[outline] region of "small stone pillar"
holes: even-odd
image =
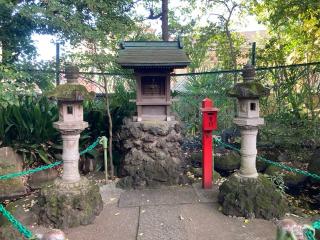
[[[229,96],[238,98],[237,115],[233,122],[240,128],[241,138],[241,163],[240,170],[227,179],[219,188],[219,193],[218,198],[219,202],[222,206],[222,212],[227,215],[232,215],[250,218],[254,217],[267,219],[280,218],[287,212],[287,204],[285,199],[281,192],[277,191],[277,187],[268,179],[262,175],[258,175],[256,167],[256,157],[257,153],[256,144],[258,129],[259,126],[264,124],[264,120],[259,115],[259,97],[269,95],[269,89],[262,86],[262,84],[255,80],[255,71],[254,67],[250,65],[246,65],[243,69],[243,82],[236,84],[233,88],[229,90]]]
[[[54,123],[54,127],[62,134],[63,146],[62,161],[63,159],[63,172],[62,177],[55,180],[53,186],[49,186],[41,190],[39,202],[40,208],[40,223],[63,229],[92,223],[96,215],[100,213],[103,205],[101,196],[99,192],[99,188],[84,177],[80,176],[78,164],[79,162],[79,142],[80,134],[89,124],[83,121],[83,108],[82,104],[85,99],[90,99],[94,97],[94,93],[89,93],[85,87],[78,83],[78,79],[79,71],[77,67],[67,65],[66,72],[67,84],[59,85],[47,96],[58,101],[59,109],[59,120]]]

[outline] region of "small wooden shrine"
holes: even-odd
[[[172,103],[170,87],[170,75],[174,69],[180,68],[184,68],[189,65],[190,62],[184,50],[180,41],[128,41],[122,43],[117,62],[124,68],[134,69],[137,85],[137,95],[136,99],[137,111],[137,115],[134,119],[134,121],[156,120],[169,121],[174,120],[174,116],[171,116],[170,108]]]

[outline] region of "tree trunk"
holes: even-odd
[[[168,25],[168,0],[162,0],[162,39],[163,41],[167,41],[169,40]]]
[[[229,21],[227,21],[225,27],[226,35],[229,43],[230,53],[232,69],[236,70],[237,66],[237,58],[233,43],[232,37],[229,28]],[[237,109],[237,101],[235,98],[233,101],[234,114],[236,117]],[[234,85],[237,83],[237,73],[234,73],[233,79]]]
[[[232,69],[236,69],[237,67],[237,58],[232,38],[231,33],[229,29],[229,22],[227,22],[225,28],[227,38],[229,43],[230,53],[232,68]],[[238,83],[237,82],[237,74],[235,74],[234,77],[234,84]]]
[[[112,147],[113,139],[112,130],[113,128],[112,119],[110,111],[110,104],[109,100],[108,87],[107,82],[108,84],[107,77],[103,75],[104,81],[105,94],[106,108],[108,118],[109,130],[109,143],[108,147],[110,163],[110,171],[111,179],[112,181],[114,177],[114,173],[113,156],[112,151],[113,145]],[[107,169],[106,170],[107,172]]]

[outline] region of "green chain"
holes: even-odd
[[[0,211],[7,220],[11,222],[14,227],[26,238],[29,239],[33,237],[33,235],[31,231],[22,225],[23,224],[16,219],[15,219],[13,215],[11,215],[11,213],[6,210],[2,204],[0,204]]]
[[[318,220],[317,220],[313,222],[311,227],[305,229],[304,233],[307,238],[307,240],[316,240],[315,235],[315,230],[320,230],[320,219]]]
[[[281,163],[278,163],[267,159],[259,156],[257,156],[257,159],[263,161],[267,163],[275,166],[289,171],[307,176],[320,180],[320,176],[316,174],[312,173],[299,169],[290,167]],[[214,138],[214,140],[216,143],[229,148],[235,151],[240,152],[240,149],[238,149],[234,147],[231,145],[224,143],[219,139],[218,138]]]
[[[10,179],[13,178],[22,176],[31,174],[48,169],[59,165],[62,164],[62,161],[59,161],[57,162],[43,166],[25,171],[21,172],[9,173],[10,174],[0,176],[0,180]],[[80,152],[80,155],[82,155],[90,151],[96,147],[99,144],[100,138],[99,136],[95,142],[94,142],[84,150]]]
[[[25,171],[21,172],[9,173],[10,174],[0,176],[0,180],[4,180],[13,178],[22,176],[27,175],[34,173],[51,168],[52,168],[61,164],[62,162],[60,161],[58,162],[57,162],[47,165]]]
[[[79,153],[81,155],[82,155],[92,150],[98,145],[101,138],[102,137],[98,137],[95,142],[94,142],[84,150]]]

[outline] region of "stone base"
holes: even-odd
[[[183,166],[184,164],[181,146],[182,141],[181,126],[178,121],[147,121],[135,122],[130,119],[125,119],[124,124],[120,132],[120,137],[121,147],[125,154],[125,157],[123,167],[124,173],[127,177],[122,179],[119,185],[123,187],[130,187],[139,188],[148,186],[149,187],[153,187],[161,184],[170,185],[179,183],[179,179],[183,172]]]
[[[81,178],[81,180],[75,183],[64,183],[59,177],[53,185],[42,189],[40,195],[38,203],[39,210],[39,223],[48,226],[53,226],[54,228],[65,229],[82,225],[87,225],[93,223],[96,215],[99,215],[103,207],[102,199],[99,191],[99,187],[95,185],[85,178]]]
[[[242,178],[235,174],[234,174],[221,185],[219,189],[220,190],[218,198],[219,202],[222,206],[222,212],[227,215],[238,216],[240,217],[251,218],[255,217],[270,220],[275,218],[277,219],[283,217],[288,210],[287,201],[283,195],[269,179],[261,175],[256,179],[246,178]]]

